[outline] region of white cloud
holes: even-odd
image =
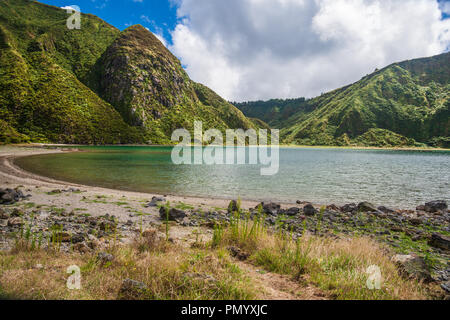
[[[170,48],[182,61],[191,77],[196,81],[206,84],[226,98],[232,100],[247,100],[306,96],[311,97],[358,80],[367,73],[397,61],[442,53],[450,43],[450,20],[441,20],[442,13],[436,0],[221,0],[179,0],[178,15],[180,22],[172,33],[173,43]]]
[[[70,10],[80,12],[80,8],[77,6],[74,5],[70,6],[66,6],[60,8],[67,11],[68,10]]]

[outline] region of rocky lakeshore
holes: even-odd
[[[372,204],[368,202],[354,203],[338,206],[333,204],[322,206],[299,200],[294,204],[232,200],[191,198],[161,195],[151,195],[75,185],[36,176],[20,170],[9,161],[14,155],[0,157],[1,164],[0,169],[0,252],[16,252],[18,246],[34,250],[55,251],[68,255],[93,256],[98,263],[109,264],[116,258],[110,248],[130,245],[143,238],[149,237],[158,242],[171,244],[181,248],[203,248],[217,237],[223,230],[239,220],[245,225],[257,221],[273,234],[284,234],[294,241],[310,235],[331,244],[361,238],[371,238],[383,248],[383,253],[397,268],[398,274],[406,279],[415,279],[424,284],[434,286],[440,290],[434,297],[440,299],[448,299],[450,286],[450,213],[447,202],[442,200],[429,201],[413,210],[400,210]],[[254,268],[250,262],[251,253],[244,246],[228,245],[227,250],[236,263],[245,263],[241,267]],[[190,278],[207,280],[211,277],[208,273],[200,275],[191,272],[182,275],[195,274]],[[283,287],[296,287],[298,283],[289,279],[283,279]],[[324,297],[323,293],[315,289],[306,299]],[[123,288],[130,287],[135,279],[124,279]],[[277,292],[274,298],[291,299],[289,295]],[[258,270],[255,277],[276,277],[273,273],[261,275]],[[249,268],[253,275],[256,271]]]
[[[155,196],[151,199],[139,201],[139,205],[146,210],[146,213],[131,209],[127,199],[122,197],[122,203],[115,202],[115,206],[124,207],[122,215],[114,215],[104,212],[93,215],[86,209],[67,210],[59,207],[34,204],[32,195],[18,188],[16,189],[0,189],[0,250],[11,250],[19,240],[25,240],[32,248],[49,249],[57,246],[59,251],[68,252],[76,251],[82,254],[100,252],[100,259],[104,259],[102,249],[112,243],[119,244],[127,244],[144,232],[153,229],[160,239],[164,238],[164,227],[170,223],[171,233],[169,241],[191,246],[198,242],[198,233],[206,240],[210,240],[215,228],[227,226],[234,219],[249,220],[262,219],[267,227],[275,232],[282,230],[289,232],[293,239],[299,238],[306,233],[321,237],[329,237],[333,239],[367,236],[387,245],[386,249],[401,273],[408,277],[416,278],[425,283],[438,283],[446,295],[450,294],[450,213],[446,201],[432,201],[414,210],[393,210],[382,206],[377,207],[367,202],[353,203],[340,207],[332,204],[320,207],[306,202],[298,201],[294,207],[275,203],[261,203],[254,207],[241,209],[240,201],[231,201],[227,208],[196,207],[182,202],[169,202],[164,196]],[[70,188],[51,190],[45,193],[50,197],[67,198],[71,195],[78,195],[87,203],[107,204],[109,200],[106,196],[87,197],[84,190]],[[249,256],[235,248],[231,248],[231,253],[240,260],[245,260]]]

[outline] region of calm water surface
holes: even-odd
[[[370,201],[377,205],[384,205],[396,208],[412,208],[427,201],[441,199],[450,201],[450,151],[400,151],[286,148],[280,149],[280,170],[276,176],[260,176],[260,166],[252,165],[196,165],[174,165],[171,161],[171,147],[85,147],[84,152],[65,154],[41,155],[17,159],[16,164],[29,171],[61,180],[88,185],[99,186],[123,190],[192,196],[251,199],[252,200],[292,202],[299,200],[323,204],[335,203],[340,205],[349,202]]]

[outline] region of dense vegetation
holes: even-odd
[[[312,99],[276,100],[265,102],[249,102],[237,105],[247,116],[260,118],[267,121],[273,127],[282,128],[281,134],[283,143],[309,145],[355,145],[388,147],[393,146],[411,146],[428,144],[437,147],[450,147],[449,127],[450,127],[449,101],[450,85],[450,52],[435,57],[413,60],[391,65],[368,76],[353,84]]]
[[[82,14],[81,30],[69,30],[65,24],[69,16],[65,10],[27,0],[5,0],[0,2],[0,124],[1,130],[0,143],[40,142],[95,144],[142,143],[169,143],[172,130],[183,127],[192,129],[194,120],[202,120],[205,127],[213,127],[223,130],[233,127],[246,128],[258,128],[257,123],[246,118],[240,111],[207,88],[191,81],[176,58],[169,52],[151,32],[141,26],[134,26],[122,32],[94,16]]]

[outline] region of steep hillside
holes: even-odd
[[[110,105],[101,99],[82,82],[109,42],[113,40],[118,31],[95,17],[83,15],[82,20],[83,28],[79,30],[68,30],[66,26],[67,12],[61,9],[23,0],[7,1],[0,1],[0,120],[8,124],[11,135],[4,133],[5,137],[0,137],[3,142],[13,141],[18,142],[22,141],[101,144],[106,143],[128,143],[144,141],[143,135],[125,123],[118,112]]]
[[[347,145],[388,146],[411,145],[426,143],[434,146],[449,147],[450,140],[449,136],[450,120],[449,112],[450,78],[450,52],[435,57],[413,60],[391,65],[364,78],[353,84],[312,99],[297,104],[297,111],[287,119],[276,123],[282,130],[282,139],[284,143],[311,145]]]
[[[222,99],[209,89],[191,81],[178,61],[151,32],[141,26],[133,26],[122,32],[94,16],[82,14],[81,30],[69,30],[65,24],[69,16],[65,10],[27,0],[1,0],[0,5],[0,116],[1,126],[7,128],[0,136],[0,142],[21,141],[95,144],[130,143],[169,143],[172,131],[181,127],[192,128],[195,120],[202,120],[206,128],[213,127],[224,131],[229,128],[258,128],[258,122],[248,119],[236,108]]]
[[[279,128],[281,124],[300,111],[307,112],[313,111],[312,107],[305,98],[299,98],[297,99],[274,99],[266,101],[242,102],[243,103],[232,102],[238,108],[248,117],[260,119],[275,128]]]
[[[151,141],[168,142],[172,131],[180,127],[192,129],[195,120],[203,120],[205,128],[213,127],[223,131],[228,128],[247,128],[256,127],[239,110],[222,99],[209,89],[190,80],[177,58],[149,31],[140,25],[136,25],[124,30],[105,52],[93,70],[92,80],[97,77],[94,83],[98,84],[97,91],[102,98],[115,106],[128,124],[142,128],[148,133]]]

